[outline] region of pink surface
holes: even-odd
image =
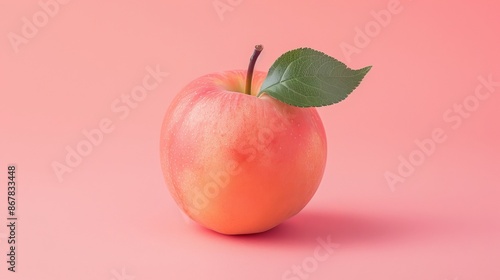
[[[0,279],[126,279],[380,279],[491,280],[500,278],[500,189],[500,130],[498,125],[500,100],[499,5],[496,1],[429,2],[404,0],[358,1],[176,1],[64,1],[2,1],[0,11],[0,125]],[[282,52],[304,46],[321,50],[357,68],[374,65],[364,82],[346,101],[334,106],[319,109],[328,137],[329,150],[325,175],[316,195],[301,213],[266,234],[232,237],[209,232],[184,219],[167,190],[160,170],[158,142],[162,117],[174,95],[191,80],[206,73],[245,67],[253,47],[257,42],[266,46],[256,68],[265,71]],[[7,165],[17,165],[16,273],[8,271]],[[88,153],[57,177],[53,162],[64,163],[69,150],[79,147]],[[150,88],[139,102],[125,100],[149,76]],[[85,135],[101,128],[103,137],[95,139],[96,145],[85,146]]]

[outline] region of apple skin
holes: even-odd
[[[161,130],[160,150],[162,171],[167,185],[175,201],[190,218],[202,225],[217,232],[229,235],[259,233],[270,229],[301,211],[314,195],[321,181],[326,163],[327,142],[323,124],[315,108],[301,108],[288,105],[265,94],[256,96],[267,74],[255,71],[252,83],[252,95],[244,94],[246,70],[235,70],[203,76],[191,82],[175,97],[166,113]]]

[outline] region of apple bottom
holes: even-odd
[[[262,232],[270,229],[299,212],[312,198],[321,180],[326,162],[326,136],[319,116],[314,108],[301,108],[290,106],[265,95],[261,97],[241,93],[246,71],[233,71],[204,76],[194,81],[183,90],[172,103],[165,117],[161,135],[161,162],[166,182],[174,199],[187,215],[200,224],[215,231],[226,234],[245,234]],[[263,72],[255,72],[252,87],[258,90],[265,76]]]

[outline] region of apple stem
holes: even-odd
[[[262,51],[264,46],[260,45],[256,45],[253,53],[250,59],[250,61],[247,72],[246,83],[245,93],[248,95],[251,95],[251,91],[252,79],[255,65],[258,57]]]

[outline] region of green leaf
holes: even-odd
[[[357,70],[350,69],[343,63],[321,52],[308,48],[299,48],[285,53],[275,61],[271,67],[258,95],[259,96],[265,93],[287,104],[299,107],[317,107],[329,105],[340,102],[348,96],[358,85],[371,68],[370,66]]]

